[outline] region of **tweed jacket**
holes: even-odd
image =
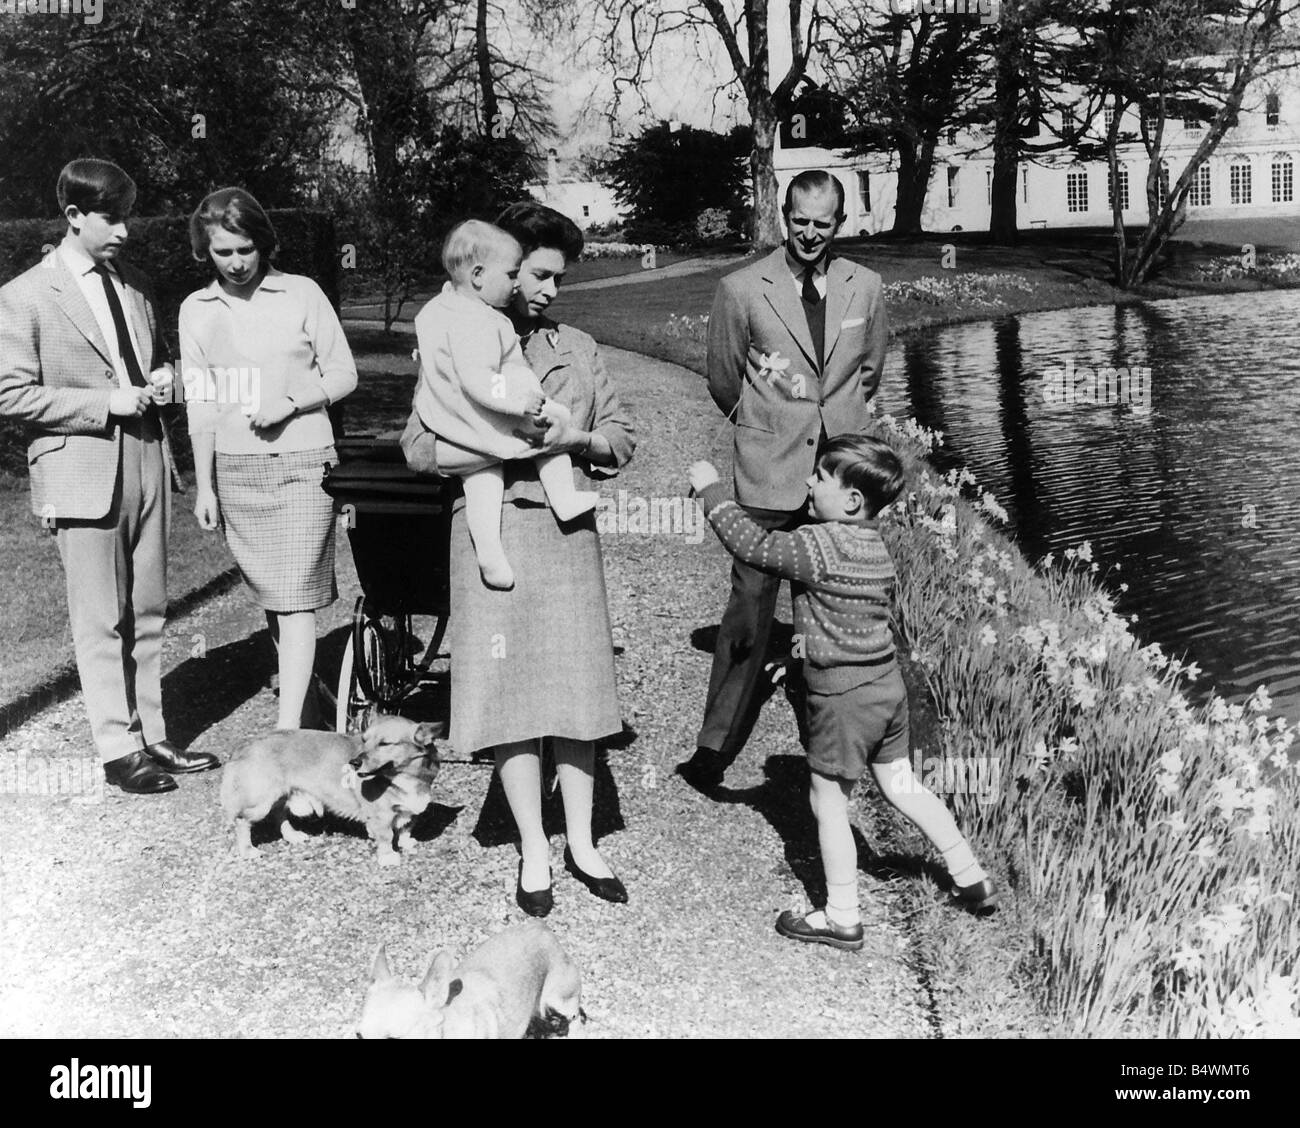
[[[708,325],[707,374],[710,394],[721,411],[734,418],[734,463],[736,498],[742,505],[782,511],[799,510],[807,498],[806,480],[814,469],[818,438],[823,429],[828,437],[864,431],[868,421],[867,404],[880,382],[888,336],[881,278],[877,273],[847,259],[831,257],[827,269],[826,319],[823,364],[819,371],[814,343],[783,246],[764,258],[721,279]]]
[[[27,450],[33,512],[44,519],[101,519],[109,513],[117,479],[122,429],[109,413],[110,394],[119,387],[111,351],[81,290],[56,251],[50,251],[41,262],[0,288],[0,415],[25,420],[35,431]],[[151,291],[145,276],[125,263],[114,263],[128,289],[128,313],[133,319],[141,367],[146,374],[165,358]],[[182,489],[170,447],[167,422],[163,420],[163,452],[173,484]]]

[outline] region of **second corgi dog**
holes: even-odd
[[[251,826],[277,809],[281,836],[288,842],[302,842],[307,836],[289,822],[289,814],[303,817],[327,812],[363,823],[377,845],[379,865],[397,865],[401,858],[394,848],[409,844],[409,823],[432,802],[432,784],[439,768],[433,725],[418,724],[400,717],[380,717],[362,734],[345,735],[311,730],[281,730],[256,738],[239,750],[225,766],[221,786],[221,803],[226,815],[234,821],[236,852],[243,858],[257,857],[251,838]]]
[[[414,1038],[521,1039],[530,1029],[566,1032],[570,1023],[581,1014],[581,974],[544,922],[533,919],[490,937],[453,970],[452,957],[445,951],[438,952],[420,986],[393,978],[383,946],[377,953],[357,1035],[364,1038]]]

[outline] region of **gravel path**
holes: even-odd
[[[419,824],[417,848],[399,869],[381,871],[361,833],[334,826],[301,847],[270,840],[257,864],[236,863],[217,803],[219,772],[182,779],[179,791],[163,797],[128,797],[117,791],[67,798],[22,793],[55,762],[95,775],[80,697],[45,711],[0,742],[0,948],[0,1036],[339,1036],[351,1033],[376,943],[383,939],[399,972],[420,974],[438,946],[461,950],[522,916],[512,901],[517,856],[499,789],[486,765],[454,762],[443,767],[436,809]],[[561,869],[562,838],[553,836],[556,904],[550,923],[583,972],[588,1037],[926,1037],[937,1027],[926,992],[911,969],[895,896],[883,881],[862,878],[868,947],[859,955],[794,945],[772,931],[778,910],[804,901],[821,877],[790,706],[779,695],[769,704],[721,802],[704,799],[671,772],[691,749],[708,675],[711,641],[724,602],[729,562],[712,534],[692,523],[647,535],[630,528],[604,537],[626,734],[598,771],[596,823],[603,851],[630,889],[631,904],[613,907],[592,897]],[[261,617],[237,589],[169,626],[165,694],[174,739],[223,754],[274,723],[274,701],[266,687],[273,660]],[[675,366],[607,348],[605,354],[642,436],[633,464],[604,493],[626,501],[680,497],[687,461],[703,453],[727,463],[720,421],[699,378]],[[320,668],[332,677],[357,586],[346,549],[339,560],[343,597],[325,619]]]

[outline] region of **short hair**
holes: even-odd
[[[229,187],[215,191],[204,198],[189,220],[189,233],[193,257],[200,262],[207,261],[210,245],[210,228],[218,227],[251,240],[264,260],[268,260],[277,248],[278,242],[275,230],[265,211],[255,198],[245,190],[237,187]]]
[[[119,166],[109,161],[93,158],[83,158],[71,161],[64,166],[59,175],[56,192],[61,215],[70,206],[75,206],[83,213],[97,212],[122,219],[132,210],[137,194],[137,186],[131,177]]]
[[[801,172],[792,179],[787,187],[783,208],[783,215],[788,219],[793,206],[793,195],[797,191],[803,194],[817,194],[832,191],[836,197],[837,219],[842,222],[846,216],[844,187],[838,178],[826,171],[813,169]]]
[[[509,233],[499,227],[481,220],[469,219],[458,224],[449,231],[442,246],[441,259],[445,271],[453,280],[462,281],[474,265],[485,264],[496,253],[508,250],[512,252],[519,248],[518,241]]]
[[[869,511],[867,517],[873,517],[893,501],[903,489],[905,476],[901,460],[887,443],[876,437],[864,435],[845,435],[827,441],[818,452],[818,464],[823,466],[843,484],[860,491],[866,500]]]
[[[556,210],[534,201],[522,201],[509,206],[497,217],[496,224],[509,233],[521,244],[525,257],[540,248],[559,250],[571,264],[581,256],[585,240],[582,232],[576,223]]]

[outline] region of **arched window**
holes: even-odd
[[[1234,205],[1245,205],[1252,203],[1252,171],[1250,162],[1244,158],[1235,158],[1230,166],[1230,202]]]
[[[1276,154],[1272,159],[1271,172],[1272,203],[1290,203],[1294,200],[1293,179],[1293,164],[1292,157],[1288,154]]]

